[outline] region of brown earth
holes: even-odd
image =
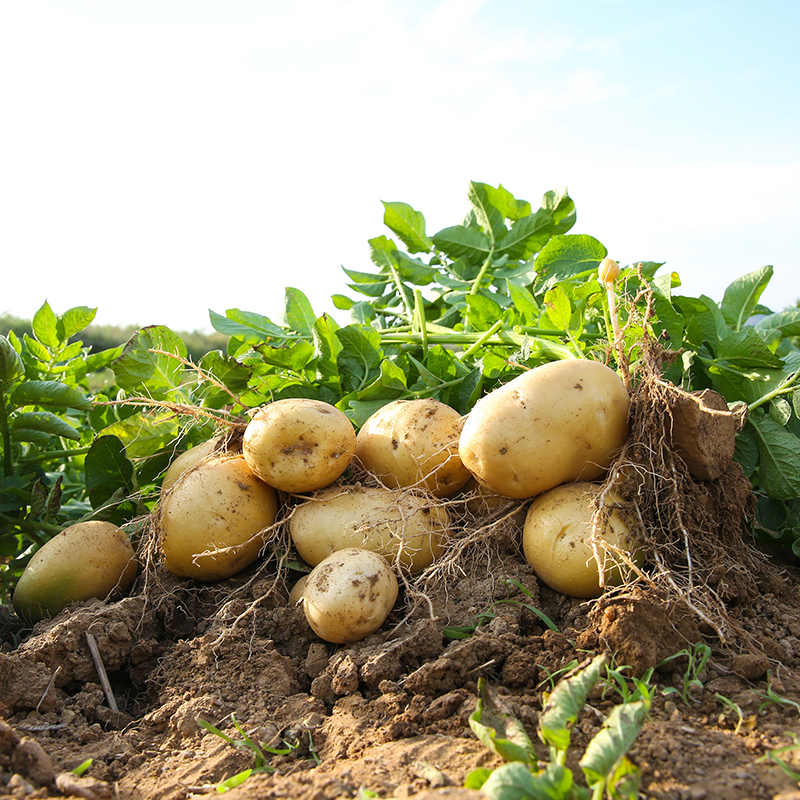
[[[800,578],[795,566],[780,555],[754,554],[745,582],[733,575],[716,577],[725,590],[725,639],[686,605],[642,584],[591,602],[567,598],[540,584],[519,553],[519,514],[514,524],[469,562],[471,566],[409,617],[398,610],[380,632],[357,644],[339,647],[322,642],[308,627],[301,609],[285,607],[288,581],[261,566],[213,586],[176,579],[157,568],[141,578],[133,595],[116,602],[79,604],[28,631],[6,611],[0,619],[0,796],[43,798],[61,796],[161,800],[216,794],[215,785],[254,765],[252,750],[232,745],[202,727],[199,720],[210,722],[236,741],[243,738],[233,719],[253,740],[286,753],[268,755],[271,773],[256,773],[226,795],[231,798],[321,800],[357,797],[455,799],[481,796],[462,787],[469,771],[501,763],[472,734],[467,720],[475,708],[478,678],[484,677],[533,734],[551,678],[571,662],[603,650],[637,676],[654,666],[655,697],[650,716],[629,754],[643,772],[641,797],[677,800],[707,798],[743,799],[790,797],[799,787],[767,754],[793,744],[800,731]],[[579,776],[578,757],[619,695],[608,682],[594,691],[574,732],[569,764]],[[713,656],[698,685],[684,691],[687,659],[663,660],[703,640],[712,647]],[[94,637],[119,710],[111,710],[87,643],[87,633]],[[444,626],[468,625],[489,608],[494,616],[465,639],[445,637]],[[800,772],[800,746],[780,756],[787,765]],[[93,762],[83,779],[66,774],[89,758]],[[556,633],[523,603],[537,607],[556,624]],[[519,581],[531,594],[524,595],[510,580]]]

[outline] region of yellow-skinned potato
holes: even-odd
[[[289,523],[291,536],[300,557],[307,563],[314,567],[334,551],[354,547],[366,549],[379,553],[392,563],[399,557],[400,566],[415,574],[428,566],[443,552],[449,524],[449,515],[444,507],[410,493],[378,487],[336,486],[326,488],[295,508]]]
[[[527,561],[543,582],[560,593],[577,598],[599,597],[603,590],[600,579],[600,570],[591,545],[593,504],[601,488],[598,484],[579,482],[559,486],[542,494],[534,500],[528,510],[523,533],[523,549]],[[629,554],[636,565],[641,566],[642,552],[626,523],[613,507],[623,503],[621,496],[613,491],[606,493],[604,504],[612,511],[606,522],[601,515],[598,531],[599,541],[605,541]],[[619,585],[622,579],[619,559],[599,543],[598,550],[603,562],[605,586]]]
[[[480,399],[466,419],[460,439],[459,452],[462,460],[480,483],[495,492],[511,498],[521,499],[535,496],[562,483],[595,480],[604,475],[615,455],[625,442],[628,432],[629,397],[622,381],[614,371],[601,363],[584,359],[575,359],[547,363],[526,372]]]
[[[162,479],[161,491],[166,492],[182,474],[200,462],[214,453],[219,443],[218,438],[214,438],[201,443],[178,455],[170,464],[166,470]]]
[[[12,601],[17,614],[28,623],[55,616],[70,603],[95,598],[104,599],[114,591],[126,592],[133,584],[138,568],[132,545],[124,531],[113,523],[100,521],[87,521],[70,526],[45,543],[31,558],[16,587]]]
[[[293,586],[289,593],[288,601],[287,605],[290,607],[296,607],[302,600],[305,586],[308,581],[309,575],[304,575],[303,577],[299,578]]]
[[[373,552],[356,548],[347,548],[331,554],[311,571],[303,591],[303,609],[310,626],[318,636],[331,643],[347,643],[359,641],[379,629],[386,619],[398,597],[398,582],[386,559]]]
[[[265,482],[279,490],[291,493],[307,493],[326,487],[338,479],[352,460],[356,447],[356,435],[352,424],[345,414],[327,402],[304,398],[289,398],[276,401],[260,408],[253,416],[244,433],[243,454],[252,471]]]
[[[462,418],[455,409],[433,398],[409,400],[398,400],[388,403],[370,416],[358,432],[356,457],[364,468],[379,478],[382,483],[391,488],[418,486],[440,498],[450,497],[457,493],[472,476],[457,454]]]
[[[254,475],[242,456],[228,456],[204,461],[180,476],[163,498],[161,504],[162,548],[165,569],[178,576],[205,581],[216,581],[232,576],[254,562],[268,535],[265,530],[275,523],[278,511],[278,499],[275,490]]]

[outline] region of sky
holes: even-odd
[[[331,294],[349,293],[342,267],[370,272],[368,238],[391,233],[383,226],[383,201],[404,201],[425,214],[429,235],[463,218],[470,180],[500,185],[537,207],[545,191],[567,186],[577,208],[575,232],[593,235],[623,264],[657,260],[681,277],[680,293],[719,300],[734,279],[770,263],[776,272],[761,301],[777,311],[800,299],[800,57],[796,47],[799,1],[673,0],[669,3],[611,0],[150,0],[0,0],[0,312],[29,318],[46,299],[58,314],[74,306],[97,307],[98,325],[163,324],[179,331],[211,330],[208,312],[238,308],[280,319],[285,286],[305,291],[317,313],[334,312]]]

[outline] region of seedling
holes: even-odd
[[[775,764],[792,780],[800,783],[800,773],[790,767],[781,756],[787,753],[794,753],[800,751],[800,741],[795,733],[790,733],[793,743],[780,748],[768,751],[765,755],[758,759],[759,762],[769,761]]]
[[[530,798],[548,798],[554,800],[600,800],[607,796],[614,798],[638,798],[640,771],[626,756],[640,730],[649,711],[649,700],[644,699],[615,706],[587,747],[579,763],[590,790],[574,783],[572,771],[565,766],[572,731],[585,704],[589,693],[599,680],[605,665],[605,656],[600,655],[560,681],[549,695],[539,719],[538,737],[549,749],[550,763],[540,764],[532,742],[522,724],[489,688],[484,679],[479,680],[479,700],[475,711],[470,718],[470,726],[481,741],[493,752],[508,762],[496,770],[478,769],[468,775],[466,786],[480,791],[493,800],[526,800]]]
[[[800,704],[787,698],[781,696],[773,689],[772,682],[770,677],[763,702],[759,705],[758,712],[759,714],[763,713],[764,709],[774,704],[787,706],[793,708],[800,714]]]
[[[685,705],[689,705],[693,701],[692,694],[693,689],[703,689],[701,677],[704,673],[710,659],[711,651],[709,646],[701,642],[690,648],[686,648],[670,656],[658,665],[660,667],[680,658],[686,657],[688,661],[686,669],[683,675],[681,687],[668,687],[664,689],[664,695],[678,694]]]
[[[716,696],[719,702],[726,708],[720,715],[718,721],[721,723],[730,712],[737,716],[737,721],[733,732],[738,735],[740,732],[745,722],[743,713],[740,706],[732,700],[716,692]]]

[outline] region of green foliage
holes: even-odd
[[[606,665],[605,656],[601,654],[562,679],[547,698],[538,723],[538,737],[549,749],[550,761],[541,766],[532,741],[522,724],[483,680],[479,681],[479,700],[475,711],[470,718],[470,725],[474,733],[489,749],[508,763],[493,771],[483,769],[474,771],[467,778],[466,787],[478,789],[492,800],[582,800],[590,797],[597,800],[607,795],[612,798],[638,798],[639,770],[625,757],[644,723],[649,710],[649,696],[614,706],[598,732],[590,741],[578,762],[590,791],[574,782],[573,772],[565,766],[572,731],[585,706],[589,694],[600,678]]]
[[[672,661],[686,659],[686,667],[683,674],[680,687],[667,687],[664,691],[664,695],[676,694],[680,697],[683,703],[687,705],[692,702],[692,690],[703,688],[702,680],[712,653],[710,647],[704,643],[700,642],[675,653],[663,661],[658,667],[665,666]]]

